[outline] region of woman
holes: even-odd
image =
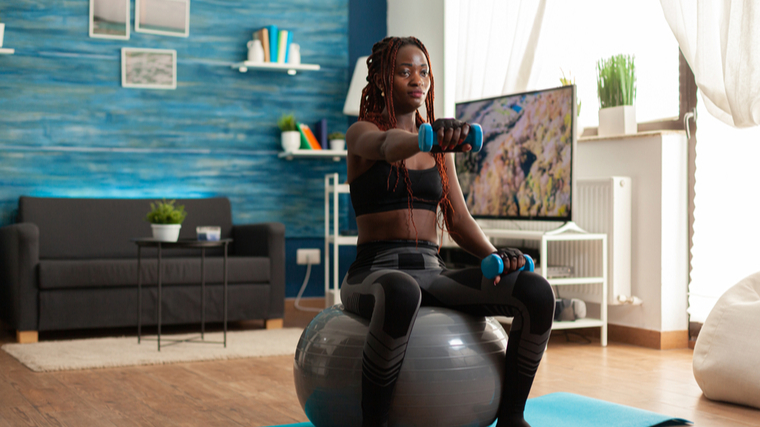
[[[347,164],[351,198],[357,217],[358,235],[357,258],[350,268],[341,288],[341,298],[346,310],[371,320],[363,354],[362,407],[364,427],[387,425],[390,401],[413,325],[420,305],[448,307],[475,315],[502,315],[515,317],[507,347],[506,370],[497,426],[528,426],[523,417],[524,406],[551,329],[554,307],[554,295],[548,283],[538,274],[523,272],[506,276],[524,265],[524,258],[518,250],[497,251],[470,215],[457,179],[453,153],[422,153],[418,147],[418,128],[424,121],[417,110],[424,105],[442,149],[450,151],[466,138],[470,125],[453,119],[435,120],[433,108],[433,80],[428,53],[422,43],[415,38],[388,37],[375,44],[368,60],[368,83],[362,93],[359,121],[347,131]],[[492,253],[499,253],[505,261],[505,274],[492,280],[484,278],[478,267],[448,272],[438,253],[437,226],[441,223],[460,247],[481,259]]]

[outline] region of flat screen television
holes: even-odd
[[[575,85],[501,96],[493,98],[456,103],[456,118],[467,122],[481,124],[483,132],[483,148],[477,153],[465,153],[456,155],[457,174],[469,211],[474,218],[495,219],[561,221],[567,222],[572,221],[574,184],[573,169],[573,157],[575,150],[576,103]]]

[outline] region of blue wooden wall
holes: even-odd
[[[280,142],[276,121],[281,114],[293,112],[305,124],[326,117],[331,130],[346,131],[347,118],[341,113],[348,84],[348,0],[191,0],[189,38],[154,35],[131,31],[130,40],[95,39],[88,36],[89,0],[15,0],[0,2],[0,18],[6,25],[4,47],[15,48],[15,55],[0,55],[0,226],[14,222],[19,195],[74,197],[198,197],[222,195],[231,198],[234,224],[276,220],[285,223],[288,238],[322,238],[324,174],[338,172],[345,178],[345,163],[328,160],[279,160]],[[254,30],[271,23],[293,31],[293,41],[301,45],[302,62],[319,64],[322,70],[294,75],[261,71],[239,72],[230,65],[246,58],[246,44]],[[175,49],[177,53],[177,90],[157,90],[121,88],[121,47]]]

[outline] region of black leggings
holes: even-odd
[[[533,380],[550,334],[555,304],[553,291],[547,281],[539,275],[531,272],[517,272],[502,276],[500,283],[495,287],[492,280],[484,278],[479,267],[448,271],[438,253],[438,245],[423,241],[385,241],[358,245],[357,259],[351,266],[341,288],[341,298],[346,310],[370,320],[369,331],[363,353],[362,408],[364,426],[386,425],[392,393],[400,371],[408,341],[420,305],[452,308],[472,315],[514,317],[506,351],[506,367],[499,413],[499,425],[507,425],[510,419],[519,425]]]

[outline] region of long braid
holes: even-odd
[[[385,131],[395,128],[397,124],[393,100],[393,81],[398,50],[405,45],[412,44],[419,48],[424,54],[428,63],[429,70],[430,86],[425,101],[428,122],[435,122],[434,103],[434,80],[432,72],[432,66],[427,49],[417,38],[411,37],[402,38],[396,37],[387,37],[373,45],[372,53],[367,60],[368,71],[367,84],[362,91],[359,120],[369,121]],[[444,153],[431,153],[441,178],[442,188],[442,197],[438,204],[440,215],[437,221],[441,229],[450,230],[450,217],[453,212],[453,207],[449,198],[449,183]],[[399,181],[399,174],[403,175],[408,194],[408,205],[409,215],[408,219],[411,223],[415,231],[415,241],[418,234],[413,215],[413,200],[422,200],[413,196],[410,177],[404,159],[392,166],[391,175],[395,166],[397,178],[396,185]],[[418,110],[415,115],[415,120],[418,127],[425,121]],[[380,77],[381,88],[374,83],[376,75]],[[387,117],[383,116],[383,108],[388,112]],[[391,179],[389,173],[388,186]]]

